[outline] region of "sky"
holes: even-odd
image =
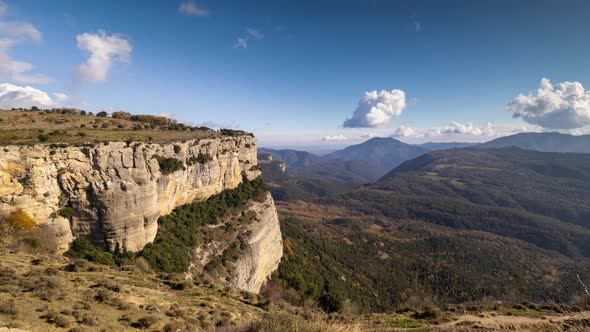
[[[216,0],[70,1],[0,0],[0,109],[38,104],[43,107],[77,107],[96,112],[104,110],[169,116],[185,123],[241,129],[255,133],[261,146],[322,148],[346,146],[377,136],[391,136],[408,143],[461,141],[476,142],[524,131],[558,131],[576,134],[590,133],[590,0],[552,0],[519,1],[319,0],[230,1]]]

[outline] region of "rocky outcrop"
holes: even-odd
[[[277,212],[272,198],[270,192],[262,203],[256,202],[250,205],[247,211],[255,213],[256,219],[248,228],[250,236],[247,241],[248,247],[245,253],[236,261],[234,271],[230,280],[230,284],[234,287],[258,293],[261,287],[272,273],[277,269],[281,259],[283,247],[282,238]]]
[[[42,145],[1,147],[0,160],[0,209],[12,211],[20,208],[34,218],[43,234],[51,238],[60,249],[64,250],[72,240],[72,232],[88,235],[95,243],[104,243],[111,250],[117,247],[131,251],[141,250],[145,244],[153,241],[157,231],[158,216],[171,212],[175,207],[199,199],[205,199],[228,188],[235,188],[244,178],[253,179],[261,174],[257,166],[255,137],[244,135],[240,136],[195,140],[172,144],[163,144],[112,142],[82,147],[51,147]],[[160,169],[158,158],[173,158],[181,162],[182,168],[168,174]],[[73,212],[71,220],[63,217],[69,211]]]
[[[251,292],[258,293],[261,287],[269,277],[278,267],[282,256],[283,244],[277,212],[271,194],[267,193],[260,201],[252,200],[243,208],[239,211],[224,217],[217,225],[205,225],[201,232],[204,238],[209,240],[202,243],[194,250],[193,261],[188,273],[188,277],[205,274],[226,285]]]

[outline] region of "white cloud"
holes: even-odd
[[[585,90],[582,84],[578,82],[565,82],[552,85],[548,79],[543,78],[538,89],[536,94],[531,94],[525,95],[521,94],[516,97],[508,104],[507,109],[513,112],[513,117],[517,118],[521,118],[528,123],[538,125],[548,129],[575,129],[590,126],[590,90]]]
[[[0,21],[0,34],[5,36],[9,36],[14,38],[29,39],[34,41],[38,41],[42,40],[42,33],[34,27],[31,23],[25,22],[10,22]]]
[[[391,137],[398,138],[413,136],[417,135],[416,134],[415,130],[409,127],[401,126],[395,130],[392,134]]]
[[[368,139],[376,137],[382,137],[386,136],[382,133],[365,133],[360,136],[361,139]]]
[[[35,68],[31,63],[15,60],[9,55],[9,51],[18,44],[31,40],[37,42],[42,40],[42,34],[31,24],[27,22],[13,22],[5,21],[0,17],[0,75],[6,80],[22,83],[44,84],[48,83],[52,80],[45,75],[29,73]],[[0,2],[0,16],[4,15],[8,10],[8,6],[4,2]]]
[[[23,108],[31,108],[33,105],[41,108],[47,108],[54,107],[57,105],[46,92],[27,86],[23,87],[14,85],[8,83],[0,84],[0,109]]]
[[[174,117],[174,113],[168,112],[162,112],[158,114],[159,116],[164,117],[169,119],[173,119]]]
[[[250,35],[258,40],[262,40],[264,38],[264,34],[260,31],[256,29],[252,28],[248,28],[247,31]]]
[[[341,134],[333,136],[326,136],[322,137],[322,141],[342,141],[347,140],[347,138]]]
[[[237,48],[246,48],[248,47],[248,43],[247,38],[245,38],[239,37],[233,45],[232,48],[236,49]]]
[[[480,126],[473,125],[472,123],[463,123],[452,121],[448,126],[441,128],[433,128],[426,131],[425,136],[430,137],[449,135],[479,136],[494,136],[496,133],[491,123]]]
[[[400,115],[407,105],[404,91],[398,90],[393,90],[389,91],[383,90],[379,92],[375,91],[366,92],[360,101],[358,106],[351,117],[344,121],[343,126],[352,128],[357,127],[379,127],[387,125],[391,117]]]
[[[265,36],[262,31],[252,28],[247,28],[246,31],[246,35],[237,38],[232,47],[233,49],[244,48],[244,49],[248,48],[248,45],[249,41],[253,38],[255,40],[260,40],[264,39]]]
[[[56,101],[61,104],[65,103],[69,98],[66,94],[60,93],[53,93],[54,96]]]
[[[98,83],[106,81],[110,69],[114,61],[128,62],[130,58],[132,47],[129,41],[117,35],[107,35],[104,31],[100,31],[96,34],[86,33],[76,36],[78,49],[86,51],[90,54],[86,62],[80,65],[77,69],[77,78],[86,81],[93,83]]]
[[[180,4],[178,9],[180,13],[190,16],[201,16],[199,17],[208,16],[209,14],[209,10],[201,7],[195,4],[194,2],[190,1],[185,1]]]

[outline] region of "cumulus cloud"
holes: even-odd
[[[392,134],[391,137],[398,138],[413,136],[417,135],[416,134],[415,130],[409,127],[401,126],[395,130]]]
[[[491,123],[486,123],[485,125],[479,126],[474,125],[471,123],[463,123],[452,121],[448,126],[441,128],[433,128],[428,130],[425,134],[425,136],[430,137],[448,135],[455,135],[478,136],[494,136],[495,132]]]
[[[340,141],[347,140],[347,138],[341,134],[333,136],[326,136],[322,137],[322,141]]]
[[[98,83],[106,81],[108,74],[113,63],[117,61],[122,62],[128,62],[132,51],[132,47],[129,41],[117,35],[107,35],[104,31],[100,31],[96,34],[86,33],[76,36],[78,48],[89,53],[89,56],[86,62],[80,65],[77,69],[77,79],[93,83]]]
[[[407,105],[404,91],[398,90],[393,90],[389,91],[383,90],[379,92],[373,91],[365,92],[351,118],[346,119],[343,124],[344,127],[354,128],[355,127],[379,127],[387,125],[391,117],[400,115]]]
[[[543,78],[538,89],[536,95],[531,93],[527,95],[520,94],[516,97],[508,104],[507,109],[513,112],[513,118],[521,118],[528,123],[538,125],[550,129],[573,129],[585,127],[590,125],[590,90],[585,90],[582,84],[578,82],[564,82],[552,85],[549,79]]]
[[[8,83],[0,84],[0,109],[23,108],[31,108],[33,105],[41,108],[47,108],[54,107],[57,105],[47,93],[29,86],[24,86],[24,87],[13,85]]]
[[[185,1],[180,4],[178,9],[180,13],[190,16],[201,16],[201,17],[210,15],[209,14],[209,10],[208,10],[197,5],[194,2],[190,1]]]
[[[42,40],[42,35],[40,31],[36,29],[33,25],[27,22],[18,22],[6,21],[0,17],[0,75],[7,80],[22,83],[44,84],[48,83],[52,80],[45,75],[30,73],[35,68],[31,63],[15,60],[8,54],[11,49],[19,44],[29,41],[33,41],[37,42]],[[0,16],[4,15],[9,8],[4,2],[0,2]]]

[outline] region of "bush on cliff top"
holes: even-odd
[[[194,249],[198,242],[199,226],[216,223],[217,219],[234,209],[242,207],[248,200],[260,198],[268,189],[260,177],[252,181],[245,181],[236,188],[226,190],[203,201],[195,202],[178,207],[168,215],[160,217],[158,232],[154,242],[146,245],[142,254],[154,270],[170,273],[187,271],[190,261],[190,251]]]

